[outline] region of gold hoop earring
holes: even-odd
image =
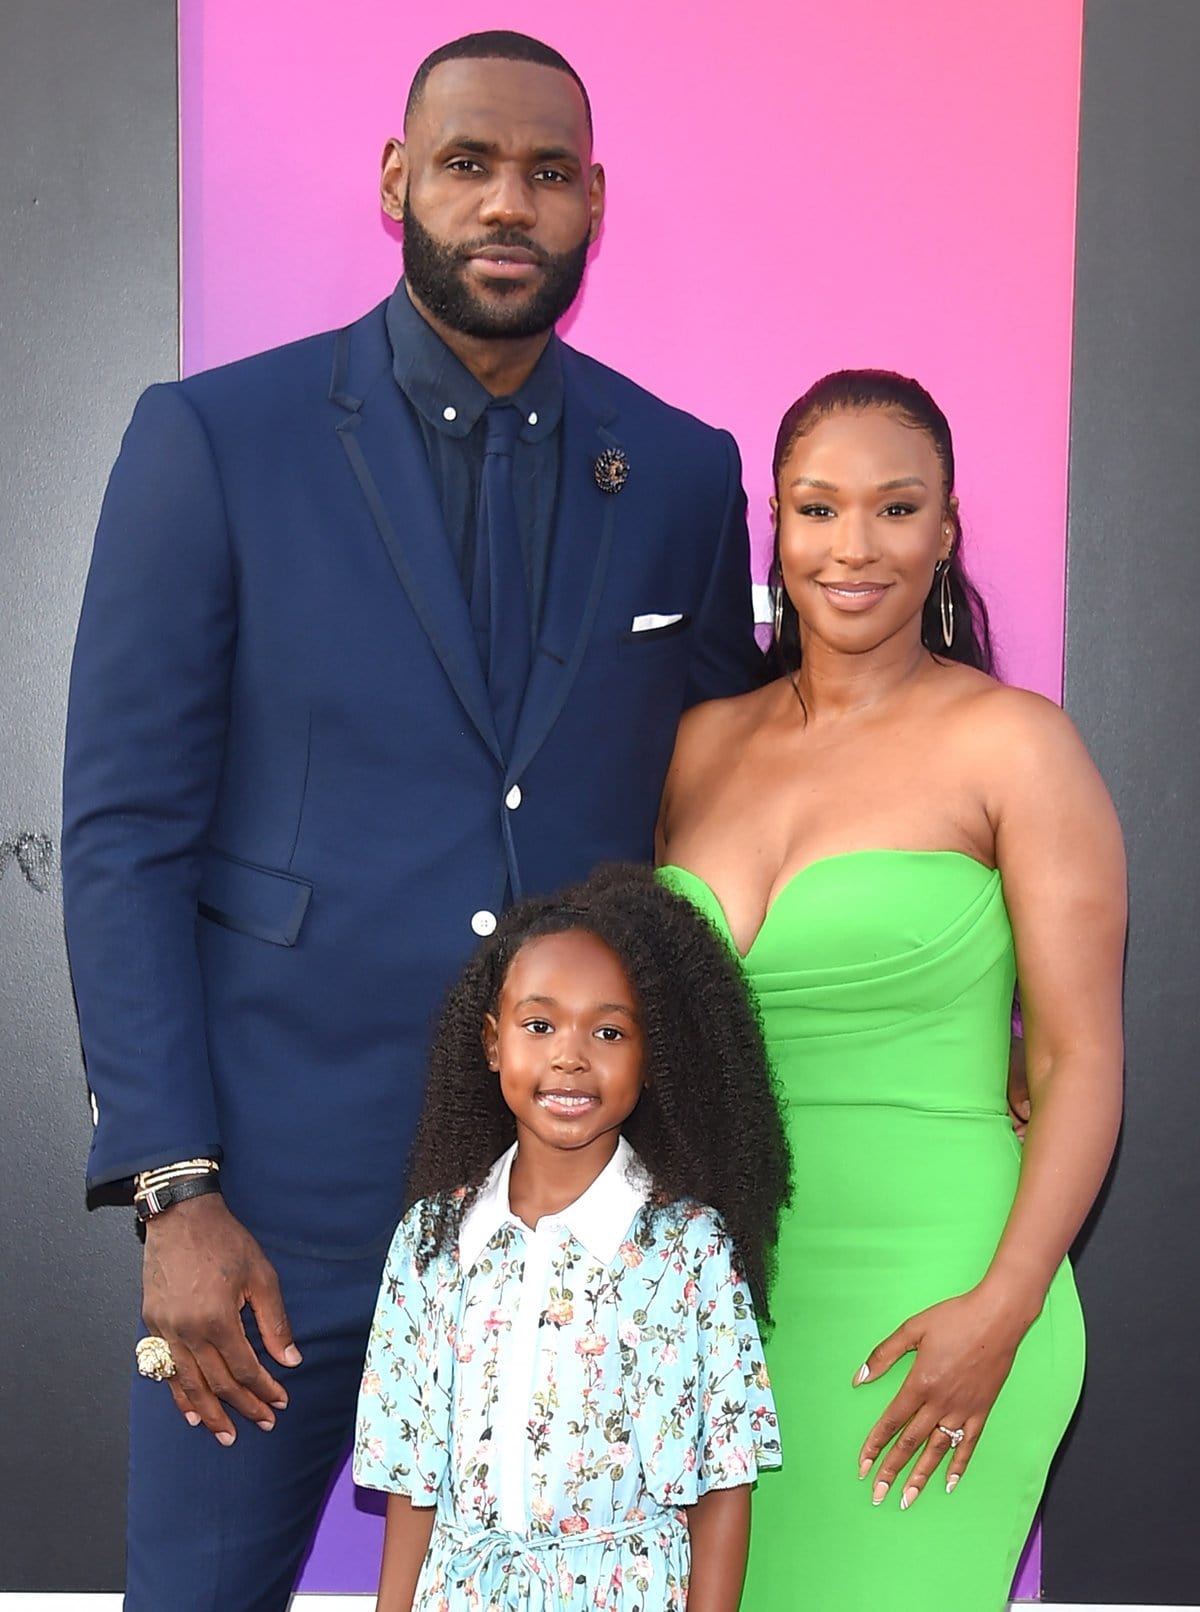
[[[955,634],[955,614],[953,598],[950,587],[950,563],[948,559],[939,562],[937,569],[940,574],[939,602],[943,642],[947,649],[952,648]]]
[[[782,633],[785,591],[781,581],[775,587],[775,595],[773,621],[773,642],[779,646]]]

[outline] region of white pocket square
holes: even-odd
[[[631,629],[634,633],[662,628],[672,625],[682,620],[682,612],[666,614],[650,613],[635,616],[632,621]]]

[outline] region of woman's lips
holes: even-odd
[[[892,584],[840,584],[818,583],[825,597],[834,608],[847,612],[860,612],[870,609],[884,597]]]

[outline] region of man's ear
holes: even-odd
[[[486,1060],[490,1069],[494,1072],[498,1072],[499,1068],[498,1053],[498,1023],[494,1014],[488,1013],[485,1018],[481,1033],[481,1038]]]
[[[409,174],[409,158],[405,147],[400,139],[392,138],[387,141],[382,155],[381,166],[380,199],[382,209],[386,215],[398,222],[402,222]]]
[[[591,169],[589,183],[590,220],[588,238],[589,245],[595,242],[599,233],[604,213],[606,201],[606,179],[603,167],[595,163]]]

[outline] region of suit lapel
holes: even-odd
[[[462,583],[453,560],[420,432],[391,373],[391,357],[381,308],[338,334],[330,396],[341,412],[335,427],[390,560],[415,613],[466,712],[497,760],[502,758]]]
[[[569,694],[588,644],[607,571],[619,495],[602,493],[596,483],[593,465],[601,451],[621,445],[610,429],[614,411],[594,395],[580,371],[578,356],[568,348],[562,349],[565,392],[556,514],[538,647],[518,723],[509,775],[519,777],[544,743]]]

